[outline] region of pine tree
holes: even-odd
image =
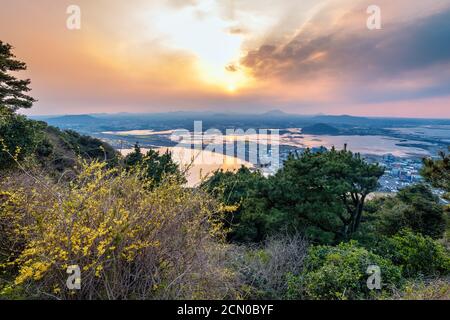
[[[36,100],[27,94],[31,89],[29,87],[31,81],[28,79],[23,80],[17,78],[9,73],[13,72],[26,70],[26,63],[16,60],[14,54],[11,52],[12,46],[4,42],[0,41],[0,113],[4,114],[7,113],[12,113],[21,108],[31,108],[33,104]]]
[[[446,152],[441,152],[440,155],[441,159],[435,159],[435,160],[428,158],[424,160],[424,166],[421,173],[427,182],[431,183],[433,187],[439,188],[447,192],[445,196],[446,199],[450,200],[450,153],[444,153]],[[447,149],[450,151],[450,147]]]

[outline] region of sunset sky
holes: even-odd
[[[350,114],[357,115],[450,118],[450,0],[239,0],[0,0],[0,40],[13,44],[16,56],[27,63],[29,70],[22,75],[32,79],[32,95],[39,101],[27,114],[77,114],[109,112],[163,112],[181,110],[200,110],[246,112],[262,112],[274,109],[301,114]],[[366,25],[368,5],[379,5],[382,15],[382,30],[369,30]],[[68,5],[78,5],[81,9],[81,30],[67,30]]]

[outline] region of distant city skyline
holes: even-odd
[[[17,0],[2,2],[0,14],[0,40],[12,44],[17,57],[28,64],[28,70],[20,75],[32,79],[32,96],[39,100],[26,114],[33,115],[53,115],[107,113],[157,113],[179,111],[196,111],[260,113],[276,109],[289,113],[305,115],[321,114],[378,117],[450,118],[450,0],[401,0],[397,1],[339,0],[286,0],[282,1],[248,0],[133,0],[62,1],[42,0],[38,1]],[[76,5],[81,9],[80,30],[68,30],[67,24],[69,5]],[[377,5],[381,11],[381,30],[367,29],[369,5]]]

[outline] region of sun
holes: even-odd
[[[232,84],[228,84],[227,89],[228,92],[233,93],[237,91],[237,89],[236,85]]]

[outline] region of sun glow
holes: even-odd
[[[173,10],[169,8],[162,8],[156,13],[152,11],[147,13],[147,19],[149,26],[149,30],[153,30],[155,33],[164,35],[164,46],[172,50],[180,50],[194,56],[196,60],[196,68],[199,72],[195,76],[208,87],[232,93],[245,86],[249,83],[249,77],[244,71],[235,66],[242,55],[243,35],[229,32],[235,26],[235,22],[223,18],[217,13],[218,7],[214,0],[206,0],[194,5],[188,6],[178,10]],[[233,65],[232,71],[226,67]]]
[[[233,93],[237,90],[236,86],[233,84],[229,84],[227,88],[228,92]]]

